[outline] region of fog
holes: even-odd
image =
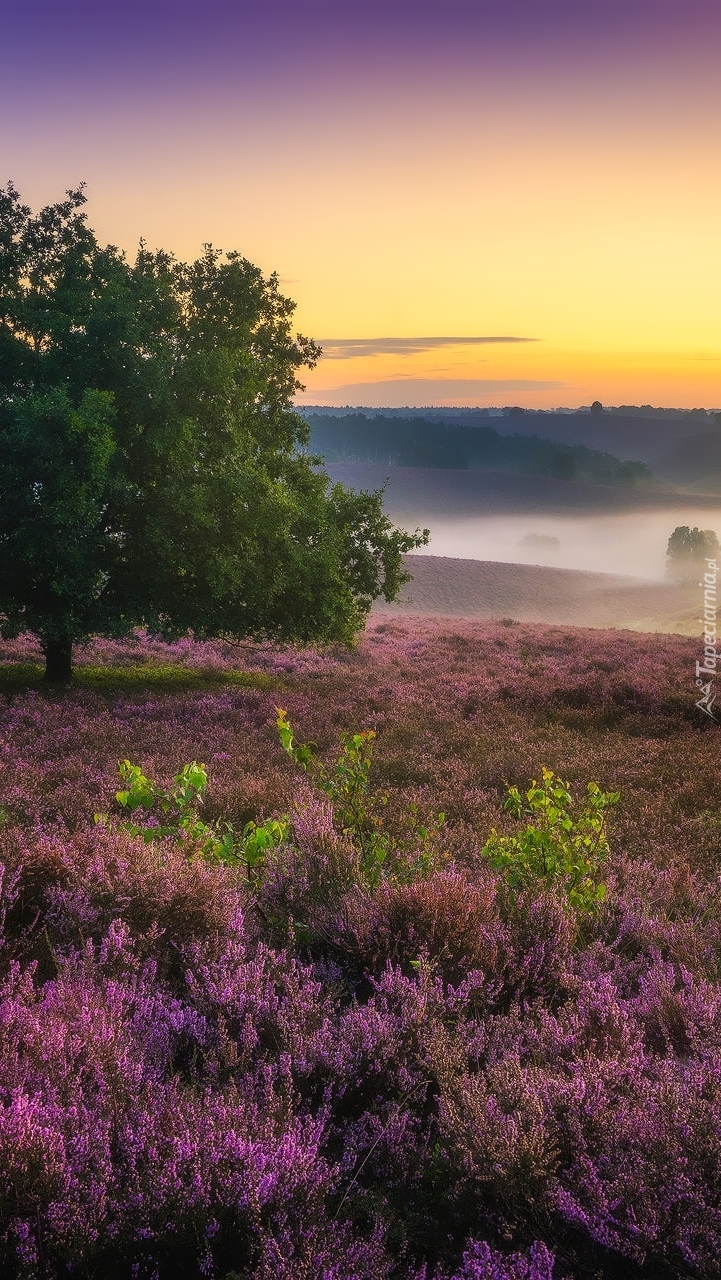
[[[714,530],[721,538],[721,503],[718,509],[681,507],[675,509],[583,517],[541,514],[513,514],[452,519],[446,516],[432,516],[421,521],[431,529],[430,545],[417,553],[458,558],[521,563],[618,574],[659,581],[665,577],[667,541],[676,526],[685,525]]]

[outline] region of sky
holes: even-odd
[[[277,271],[283,292],[296,301],[296,328],[321,343],[325,353],[315,368],[302,372],[304,404],[580,406],[592,402],[721,408],[721,75],[721,5],[715,0],[342,0],[219,0],[99,4],[80,0],[38,0],[32,5],[4,5],[0,54],[0,183],[11,180],[35,209],[85,181],[89,221],[102,242],[118,244],[132,257],[140,238],[192,261],[207,243],[239,251],[269,274]]]

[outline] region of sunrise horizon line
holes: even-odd
[[[337,404],[320,401],[309,403],[296,401],[293,408],[308,411],[316,409],[369,411],[377,414],[385,409],[398,414],[404,410],[439,410],[497,412],[509,410],[516,412],[545,414],[591,412],[594,403],[601,403],[601,412],[611,414],[627,409],[642,410],[646,413],[651,412],[688,414],[697,413],[716,414],[721,413],[721,406],[712,405],[691,407],[671,404],[652,404],[644,402],[604,403],[593,401],[576,405],[535,406],[511,404],[455,404],[432,402],[423,404],[385,405],[375,405],[360,403],[355,401]]]

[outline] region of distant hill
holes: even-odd
[[[560,452],[584,448],[593,455],[574,454],[575,478],[597,483],[619,483],[610,477],[622,462],[644,463],[656,481],[699,493],[721,493],[721,413],[715,411],[659,409],[648,406],[624,406],[597,411],[531,410],[511,406],[504,409],[332,409],[321,406],[305,407],[301,413],[311,425],[316,447],[330,461],[379,462],[453,467],[480,466],[526,474],[554,475],[549,459]],[[502,461],[503,448],[488,432],[509,440],[515,436],[542,443],[525,446],[508,444]],[[473,431],[486,433],[474,442],[470,437]],[[641,477],[635,465],[630,474],[636,481]],[[629,475],[620,472],[621,483],[628,483]],[[411,442],[411,449],[401,452],[406,441]],[[560,475],[568,462],[559,461]],[[443,428],[453,429],[444,436]]]
[[[659,479],[698,486],[717,492],[721,491],[721,427],[714,430],[691,435],[683,439],[674,441],[659,454],[654,464],[654,471]]]
[[[587,572],[531,565],[459,559],[409,554],[403,560],[412,577],[396,602],[377,601],[373,607],[373,615],[443,616],[482,619],[512,618],[518,622],[538,622],[589,627],[619,627],[634,630],[694,635],[698,633],[698,597],[695,588],[668,583],[652,583],[616,574]]]
[[[693,482],[703,479],[707,469],[706,459],[697,453],[692,443],[700,439],[721,441],[721,426],[715,421],[715,416],[704,411],[693,411],[673,417],[669,410],[662,415],[605,411],[598,413],[530,413],[511,410],[492,424],[501,433],[533,431],[553,436],[554,440],[568,444],[582,444],[591,449],[607,451],[624,460],[637,459],[645,463],[657,478]],[[685,461],[683,474],[679,474],[675,464],[681,456]]]
[[[310,449],[330,463],[376,463],[397,467],[463,470],[473,468],[555,479],[607,485],[632,485],[651,478],[648,467],[640,460],[624,458],[580,443],[519,432],[504,432],[487,422],[452,423],[420,418],[406,418],[356,413],[339,415],[304,414],[311,429]]]
[[[423,468],[398,467],[372,463],[331,462],[326,464],[326,470],[332,479],[356,490],[374,490],[386,485],[384,507],[395,520],[423,524],[441,516],[477,516],[534,513],[562,513],[568,515],[610,514],[631,511],[675,509],[681,500],[690,499],[695,507],[718,511],[719,499],[711,495],[684,494],[667,489],[571,482],[546,476],[533,476],[479,469]]]

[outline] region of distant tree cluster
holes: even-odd
[[[667,546],[667,571],[669,576],[677,581],[694,581],[703,570],[707,559],[715,558],[721,554],[721,548],[716,533],[712,530],[701,530],[697,527],[677,526],[669,538]]]
[[[603,411],[618,416],[673,421],[696,420],[702,423],[714,417],[713,411],[700,407],[689,409],[656,407],[649,404],[639,405],[624,405],[608,407]]]

